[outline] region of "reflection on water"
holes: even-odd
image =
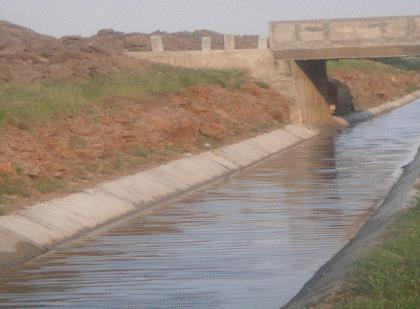
[[[139,307],[148,308],[167,307],[190,308],[216,307],[237,308],[277,308],[288,301],[318,269],[353,236],[372,210],[399,175],[401,166],[409,162],[419,144],[420,128],[420,101],[383,116],[336,133],[320,137],[295,147],[235,176],[156,208],[146,216],[136,215],[107,228],[65,245],[19,268],[1,274],[0,293],[0,305],[12,307],[62,306],[75,307]]]

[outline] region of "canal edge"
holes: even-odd
[[[416,155],[409,164],[402,167],[403,173],[397,181],[388,192],[383,200],[377,205],[376,209],[362,226],[359,231],[347,244],[322,266],[292,299],[285,305],[281,307],[294,309],[299,308],[315,308],[314,305],[319,303],[339,290],[354,266],[363,254],[379,243],[387,231],[387,228],[393,224],[398,216],[403,210],[413,206],[417,195],[413,187],[420,183],[420,147]],[[375,109],[373,115],[366,118],[353,118],[354,120],[346,125],[366,120],[377,115],[412,102],[420,97],[420,90],[412,94],[393,102],[387,103]]]
[[[338,124],[344,126],[348,126],[355,123],[367,120],[375,116],[410,103],[419,98],[420,98],[420,91],[416,91],[403,97],[393,101],[387,102],[379,106],[371,108],[365,111],[357,111],[344,116],[332,116],[333,120]]]
[[[26,209],[7,216],[0,217],[0,270],[32,259],[37,256],[45,253],[58,245],[109,224],[136,212],[145,210],[215,181],[255,164],[273,155],[319,135],[321,132],[312,128],[293,125],[286,125],[285,127],[238,143],[170,162],[149,170],[100,185],[95,188],[78,192],[62,198],[38,204]],[[338,123],[346,126],[356,122],[362,121],[381,113],[408,103],[420,97],[420,91],[367,111],[352,114],[342,118],[345,122],[333,118]]]
[[[75,193],[62,198],[41,203],[9,215],[0,217],[0,270],[26,262],[38,256],[67,241],[81,236],[139,211],[145,211],[158,204],[163,203],[223,178],[259,162],[273,155],[319,135],[319,131],[305,127],[293,125],[286,125],[285,127],[241,142],[173,161],[151,169],[113,181],[101,184],[94,188]]]

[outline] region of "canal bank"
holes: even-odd
[[[135,212],[144,210],[184,193],[231,174],[292,146],[316,136],[319,132],[306,128],[289,125],[282,129],[247,140],[240,143],[168,163],[157,168],[102,185],[94,189],[74,194],[64,198],[40,204],[14,214],[0,218],[0,267],[6,267],[16,263],[25,261],[33,257],[46,252],[56,245]],[[341,118],[334,117],[336,121],[342,125],[348,125],[354,122],[365,120],[375,115],[403,105],[420,96],[420,91],[400,99],[369,110],[365,112],[357,113]]]
[[[278,130],[238,143],[175,161],[144,172],[101,185],[94,189],[70,195],[63,198],[39,204],[7,216],[0,217],[0,269],[27,260],[46,252],[56,245],[126,216],[131,213],[146,210],[151,207],[199,187],[227,176],[292,146],[316,136],[318,132],[314,130],[293,125],[287,125],[282,129]]]
[[[388,111],[402,106],[410,102],[411,102],[420,97],[420,91],[416,91],[408,95],[393,101],[385,103],[379,106],[370,108],[365,111],[357,111],[345,116],[334,116],[333,120],[340,125],[345,126],[362,121],[367,120],[375,116]]]
[[[112,224],[61,245],[29,262],[3,272],[0,287],[0,306],[32,307],[36,304],[55,306],[63,305],[80,307],[130,306],[145,307],[235,307],[276,308],[290,300],[324,263],[334,256],[358,231],[400,176],[402,166],[412,160],[420,142],[420,125],[417,120],[420,110],[420,102],[416,101],[379,117],[336,131],[331,130],[309,140],[229,177],[149,209],[148,213],[138,212]]]
[[[420,178],[420,152],[418,152],[412,162],[403,167],[403,172],[401,176],[388,193],[383,201],[372,215],[361,228],[357,235],[341,250],[330,260],[317,271],[310,281],[308,281],[299,293],[286,305],[282,308],[333,308],[332,300],[336,301],[342,298],[338,295],[336,300],[335,298],[337,293],[343,292],[343,286],[355,270],[355,268],[369,250],[383,242],[390,228],[396,221],[401,212],[407,208],[415,206],[418,202],[418,191],[412,187],[419,184]]]
[[[331,298],[337,293],[341,291],[343,285],[352,269],[368,250],[381,243],[388,229],[396,220],[401,211],[414,204],[417,194],[412,187],[420,182],[420,150],[411,163],[403,167],[403,173],[399,179],[388,193],[382,203],[362,227],[356,236],[341,250],[330,260],[317,271],[315,275],[311,278],[293,299],[282,308],[307,308],[319,305]],[[337,117],[333,117],[334,121],[340,125],[347,126],[359,122],[367,120],[375,116],[399,107],[411,102],[420,97],[420,90],[395,101],[386,103],[378,107],[371,108],[366,111],[356,112],[346,116]]]

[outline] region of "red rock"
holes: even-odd
[[[6,161],[4,162],[0,162],[0,175],[14,175],[16,172],[13,165],[10,161]]]
[[[76,150],[75,152],[77,156],[83,159],[93,160],[96,159],[96,154],[92,151],[88,149],[79,149],[81,150]]]
[[[217,123],[202,123],[200,127],[200,132],[204,135],[215,139],[219,139],[219,140],[223,139],[226,133],[225,127]]]

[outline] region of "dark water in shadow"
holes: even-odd
[[[0,274],[0,305],[10,307],[65,306],[69,307],[146,308],[201,308],[212,307],[235,308],[277,308],[293,297],[308,279],[354,235],[400,174],[401,167],[410,161],[420,143],[420,100],[392,112],[337,133],[319,137],[291,149],[219,183],[212,185],[154,209],[146,215],[135,215],[112,226],[62,246],[18,268]]]

